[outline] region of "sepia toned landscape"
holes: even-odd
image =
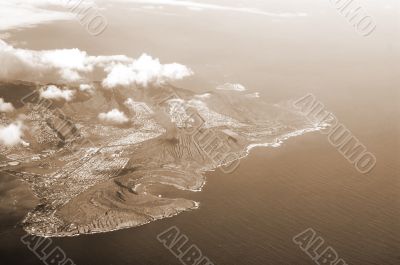
[[[62,265],[111,264],[159,265],[164,264],[200,265],[271,264],[393,265],[400,263],[400,78],[400,4],[393,0],[377,1],[245,1],[203,0],[199,1],[169,0],[7,1],[0,1],[0,264],[58,264]]]

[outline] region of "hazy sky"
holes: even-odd
[[[275,17],[310,16],[317,16],[331,11],[334,6],[333,1],[289,0],[284,1],[280,0],[238,0],[234,1],[220,0],[193,0],[191,1],[179,0],[84,0],[81,5],[96,5],[101,8],[109,8],[112,6],[136,7],[131,9],[133,13],[138,11],[134,8],[140,8],[149,10],[154,9],[158,12],[168,12],[167,8],[172,7],[185,8],[189,12],[213,11],[218,12],[249,13],[247,14]],[[63,20],[74,19],[67,7],[79,0],[0,0],[0,30],[4,30],[35,25],[56,20]],[[382,20],[386,12],[393,12],[399,14],[399,1],[395,0],[385,0],[381,1],[373,0],[365,1],[358,0],[353,3],[363,8],[372,16],[378,17]]]
[[[108,24],[106,30],[97,36],[91,36],[63,0],[0,0],[0,37],[13,52],[29,59],[24,65],[46,65],[48,60],[31,51],[49,50],[48,54],[58,54],[50,60],[65,70],[49,75],[50,68],[29,68],[16,67],[2,57],[2,67],[0,74],[7,76],[9,69],[25,69],[23,76],[34,80],[38,70],[47,72],[36,77],[69,76],[71,80],[85,76],[99,80],[103,79],[105,75],[90,77],[87,61],[93,66],[93,58],[104,55],[101,60],[112,62],[120,54],[119,61],[131,61],[145,53],[151,56],[158,73],[162,73],[162,66],[174,63],[188,67],[194,74],[188,80],[191,86],[204,90],[226,83],[240,83],[254,92],[279,86],[280,91],[293,91],[294,87],[309,87],[331,79],[335,73],[351,68],[357,75],[360,65],[370,73],[378,72],[383,76],[396,71],[400,55],[400,0],[370,1],[354,0],[355,7],[360,6],[376,25],[375,31],[368,37],[363,37],[331,1],[291,0],[242,0],[238,1],[218,0],[194,0],[190,1],[176,0],[85,0],[82,5],[97,7],[97,11],[104,16]],[[173,76],[180,77],[186,71],[175,71]],[[61,53],[53,51],[66,49],[77,49]],[[79,76],[73,69],[81,71]],[[384,66],[389,69],[381,71]]]

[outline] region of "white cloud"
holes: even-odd
[[[223,85],[217,86],[216,89],[219,90],[238,91],[245,91],[246,89],[243,85],[239,84],[226,83]]]
[[[190,75],[193,73],[190,69],[183,65],[177,63],[165,64],[160,63],[159,59],[153,59],[150,55],[144,54],[136,60],[135,60],[130,64],[119,64],[113,65],[105,69],[108,73],[107,77],[103,81],[103,86],[107,88],[113,88],[119,86],[129,86],[133,84],[146,86],[150,83],[159,83],[170,80],[178,80]]]
[[[67,11],[60,10],[56,10],[50,7],[55,5],[60,6],[64,5],[64,0],[56,1],[58,0],[0,0],[0,30],[6,30],[24,27],[29,27],[33,26],[37,24],[46,23],[53,21],[60,20],[68,20],[73,19],[72,14]]]
[[[95,88],[94,87],[93,85],[85,84],[80,84],[79,89],[79,90],[83,92],[87,92],[91,94],[94,93]]]
[[[223,11],[227,11],[252,14],[267,16],[272,17],[300,17],[307,16],[307,14],[303,12],[295,13],[286,12],[284,13],[277,13],[267,12],[256,8],[221,5],[191,1],[181,0],[115,0],[122,2],[129,2],[139,4],[144,4],[148,5],[152,4],[154,5],[173,6],[184,7],[190,10],[197,11],[206,10]]]
[[[49,85],[51,86],[47,86],[46,90],[42,89],[41,88],[40,95],[42,98],[51,99],[63,99],[66,101],[71,101],[74,95],[75,91],[69,90],[63,90],[53,85]]]
[[[11,34],[7,32],[3,32],[5,33],[0,33],[0,39],[6,40],[10,38],[11,36]]]
[[[123,124],[129,121],[128,117],[122,112],[117,109],[114,109],[106,113],[100,113],[98,116],[99,119],[108,123],[117,124]]]
[[[165,64],[161,64],[159,60],[145,54],[136,60],[132,58],[122,55],[106,56],[90,56],[84,51],[77,49],[62,49],[38,51],[26,49],[21,49],[15,48],[0,39],[0,60],[2,63],[0,70],[0,79],[20,79],[28,81],[49,82],[86,82],[91,81],[92,74],[96,69],[104,71],[107,75],[102,84],[108,88],[112,88],[118,86],[128,86],[132,84],[144,85],[145,86],[152,82],[157,83],[169,80],[176,80],[192,74],[191,70],[185,66],[177,63]]]
[[[83,79],[88,79],[88,75],[93,72],[96,67],[103,68],[116,62],[123,63],[127,63],[133,61],[132,59],[122,55],[112,56],[90,56],[84,51],[77,49],[62,49],[38,51],[26,49],[21,49],[15,48],[0,39],[0,60],[2,63],[0,70],[0,79],[21,79],[31,81],[54,82],[60,81],[77,82]]]
[[[250,98],[260,98],[260,93],[258,92],[253,92],[255,93],[246,94],[245,97]]]
[[[57,80],[74,81],[81,78],[80,74],[83,72],[89,72],[92,66],[87,63],[87,57],[86,53],[76,49],[49,50],[47,51],[36,51],[25,49],[17,49],[0,40],[0,59],[3,63],[0,69],[0,79],[18,79],[22,78],[27,79],[30,81],[55,81]]]
[[[17,122],[10,124],[7,126],[0,126],[0,144],[8,146],[13,146],[18,144],[22,142],[21,136],[22,137],[23,136],[22,127],[22,122]]]
[[[205,93],[203,94],[195,95],[196,98],[202,99],[206,99],[211,97],[211,94],[209,93]]]
[[[83,9],[87,6],[93,6],[97,2],[101,2],[103,6],[109,4],[109,1],[99,0],[86,0],[82,1],[78,0],[0,0],[0,31],[34,26],[39,24],[57,21],[71,20],[76,19],[76,15],[70,11],[79,4]],[[236,12],[260,15],[274,17],[297,17],[308,16],[303,12],[288,12],[278,13],[268,12],[257,8],[238,6],[215,4],[193,1],[171,0],[113,0],[113,2],[127,2],[144,5],[148,9],[149,5],[166,6],[172,6],[183,7],[195,11],[207,10]]]
[[[10,112],[14,110],[14,108],[12,104],[13,103],[9,103],[5,102],[3,98],[0,98],[0,112]]]

